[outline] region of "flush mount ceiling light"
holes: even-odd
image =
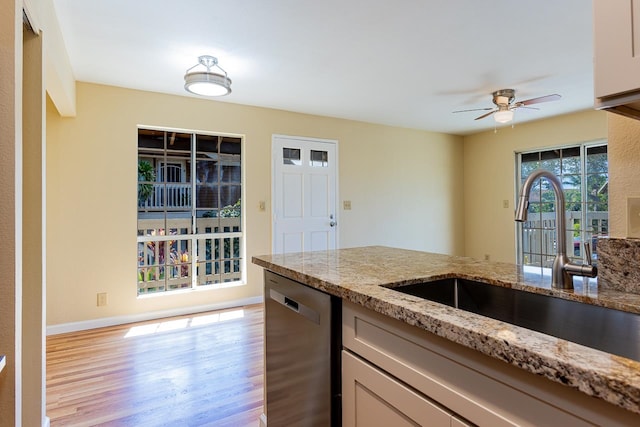
[[[219,96],[223,96],[231,93],[231,79],[229,79],[226,72],[218,64],[217,58],[208,55],[198,56],[199,63],[188,69],[184,77],[185,81],[185,89],[190,92],[199,95],[212,97]],[[206,68],[206,71],[196,70],[196,67]],[[217,67],[223,74],[211,70]]]

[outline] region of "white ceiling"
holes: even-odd
[[[185,70],[196,64],[198,55],[216,56],[233,81],[231,95],[214,100],[456,134],[467,134],[494,128],[493,118],[473,121],[482,111],[451,114],[453,110],[492,107],[491,92],[504,88],[515,88],[517,101],[555,93],[562,95],[562,100],[537,105],[540,111],[517,109],[514,124],[592,108],[593,100],[592,27],[592,2],[584,0],[360,0],[108,0],[53,0],[76,80],[193,97],[183,89]]]

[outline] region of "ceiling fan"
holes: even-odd
[[[557,94],[553,94],[521,101],[515,101],[515,89],[501,89],[492,93],[492,100],[496,107],[491,107],[453,111],[453,113],[476,111],[490,111],[474,119],[480,120],[493,114],[496,122],[501,123],[507,123],[513,119],[513,110],[518,108],[539,109],[535,107],[529,107],[529,105],[558,100],[562,97]]]

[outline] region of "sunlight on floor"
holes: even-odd
[[[145,325],[135,326],[129,329],[125,336],[127,338],[165,332],[192,327],[200,326],[228,321],[244,317],[244,309],[238,309],[219,313],[198,315],[188,318],[164,321],[149,324]]]

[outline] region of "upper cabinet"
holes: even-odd
[[[640,0],[593,0],[594,22],[594,70],[595,108],[604,109],[631,117],[640,119]]]

